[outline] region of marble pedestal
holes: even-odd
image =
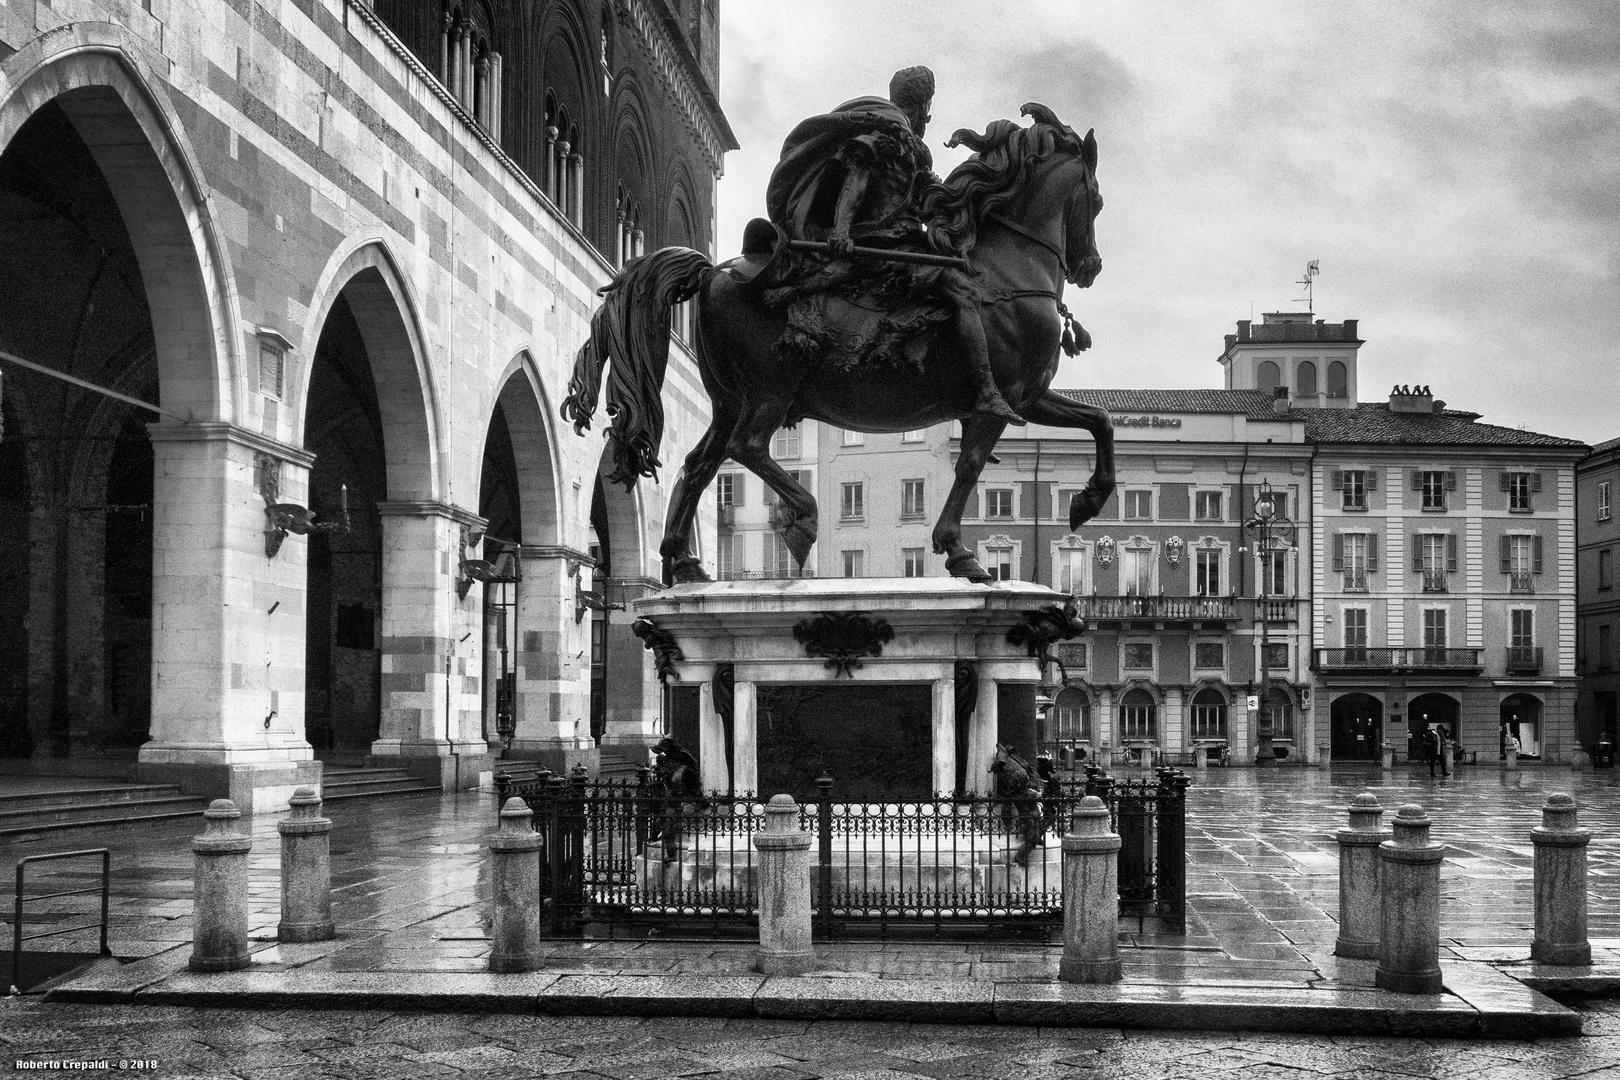
[[[1025,623],[1026,614],[1065,600],[1063,595],[1033,583],[1009,581],[977,586],[954,578],[733,581],[681,585],[631,602],[633,616],[651,620],[680,650],[672,686],[693,688],[699,693],[696,752],[707,788],[751,793],[759,787],[762,687],[873,686],[909,684],[928,688],[932,706],[927,751],[932,790],[990,790],[989,768],[998,740],[1034,757],[1033,691],[1042,673],[1027,647],[1008,642],[1008,631]],[[961,733],[957,725],[958,665],[965,662],[976,676],[973,713]],[[875,629],[880,652],[840,657],[826,652],[862,640],[863,628]],[[728,723],[723,701],[717,701],[717,671],[730,666],[732,702]],[[846,625],[839,633],[817,635],[813,627],[821,616]],[[862,722],[882,726],[886,718],[876,711]]]

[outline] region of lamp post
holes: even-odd
[[[1267,608],[1269,577],[1267,563],[1273,551],[1291,548],[1295,532],[1295,523],[1280,512],[1269,482],[1264,480],[1255,501],[1253,516],[1244,523],[1244,530],[1256,539],[1261,558],[1259,562],[1260,579],[1257,583],[1255,605],[1255,621],[1259,624],[1261,637],[1260,664],[1260,705],[1257,732],[1256,765],[1262,767],[1275,767],[1276,759],[1272,741],[1275,735],[1272,712],[1270,669],[1267,656],[1269,643],[1269,620]]]

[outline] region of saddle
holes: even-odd
[[[940,326],[955,320],[951,305],[927,294],[937,271],[914,266],[830,258],[790,251],[786,232],[767,219],[755,218],[745,227],[741,254],[717,269],[759,294],[768,306],[786,309],[788,325],[775,347],[780,354],[840,374],[896,369],[919,372]]]

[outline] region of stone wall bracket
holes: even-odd
[[[816,618],[799,621],[793,628],[794,638],[804,647],[806,656],[826,658],[825,667],[834,671],[834,679],[841,675],[853,678],[853,670],[862,667],[861,657],[881,657],[883,645],[893,640],[893,630],[888,621],[882,618],[872,618],[861,612],[820,613]]]

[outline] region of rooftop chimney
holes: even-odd
[[[1390,411],[1394,413],[1429,414],[1435,413],[1433,396],[1428,385],[1398,385],[1392,388],[1389,400]]]

